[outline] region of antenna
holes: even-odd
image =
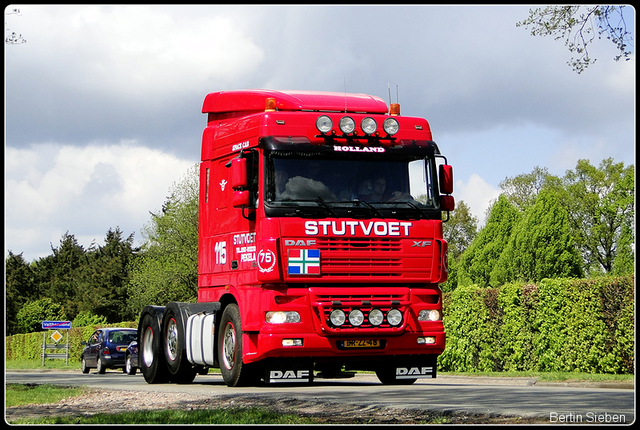
[[[399,89],[398,91],[399,86],[397,84],[396,86],[396,103],[400,104],[399,103]]]
[[[346,80],[346,76],[343,76],[344,81],[344,85],[345,103],[345,114],[347,111],[347,93]]]
[[[388,89],[389,101],[390,106],[392,102],[391,99],[391,94],[390,85],[388,82]]]

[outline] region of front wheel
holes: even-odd
[[[385,385],[411,385],[413,384],[418,380],[414,378],[410,379],[397,379],[395,373],[395,367],[391,367],[380,368],[375,371],[376,375],[381,383]]]
[[[106,368],[100,357],[98,357],[97,362],[97,373],[102,374],[104,374],[106,370]]]
[[[125,368],[124,370],[126,374],[131,375],[135,375],[137,370],[135,366],[133,366],[133,365],[130,353],[126,358],[125,364]]]
[[[81,370],[83,374],[88,374],[90,370],[88,366],[87,365],[86,360],[83,356],[82,358],[81,365]]]
[[[224,382],[231,387],[247,385],[253,382],[257,382],[257,376],[254,367],[243,363],[242,359],[243,355],[242,330],[240,313],[237,304],[230,304],[223,310],[220,326],[220,334],[217,339],[218,347],[218,354],[221,372]]]

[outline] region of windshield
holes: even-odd
[[[415,217],[417,212],[434,208],[432,161],[419,155],[371,156],[340,156],[324,154],[305,154],[280,151],[273,151],[268,158],[267,166],[266,203],[270,208],[315,207],[323,207],[334,216],[338,216],[337,210],[348,208],[363,208],[368,212],[368,216],[384,216],[382,210],[394,210],[394,214],[404,211]]]
[[[109,334],[109,341],[114,343],[123,344],[128,344],[133,341],[136,340],[137,336],[136,332],[132,331],[111,331]]]

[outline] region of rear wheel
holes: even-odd
[[[151,384],[167,382],[169,373],[166,364],[162,344],[162,338],[157,320],[154,316],[147,313],[143,317],[140,326],[143,332],[139,334],[140,338],[139,347],[139,367],[146,381]]]
[[[106,370],[106,369],[102,360],[99,356],[97,359],[97,373],[102,374],[104,374]]]
[[[166,362],[170,373],[172,382],[181,383],[189,383],[193,381],[197,373],[197,369],[188,361],[186,353],[186,340],[183,323],[179,307],[174,301],[167,305],[164,316],[163,332],[164,336],[164,350]]]
[[[243,354],[242,331],[241,321],[239,309],[236,304],[230,304],[223,310],[221,321],[219,335],[217,340],[218,346],[218,354],[221,372],[224,382],[230,387],[246,385],[257,382],[257,374],[255,371],[255,366],[244,364],[242,360]]]

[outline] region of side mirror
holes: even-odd
[[[247,159],[243,157],[241,158],[235,158],[231,160],[231,185],[234,190],[247,187]]]
[[[248,207],[250,204],[249,191],[245,190],[240,190],[238,191],[234,191],[233,196],[233,200],[232,204],[234,208],[241,208]]]
[[[440,194],[451,194],[453,191],[453,169],[451,165],[443,164],[439,166],[439,182]]]
[[[455,200],[453,196],[449,195],[442,195],[444,196],[440,196],[441,208],[442,211],[454,211],[455,207]]]
[[[87,344],[87,342],[85,341],[81,341],[81,345],[84,346],[88,345]]]

